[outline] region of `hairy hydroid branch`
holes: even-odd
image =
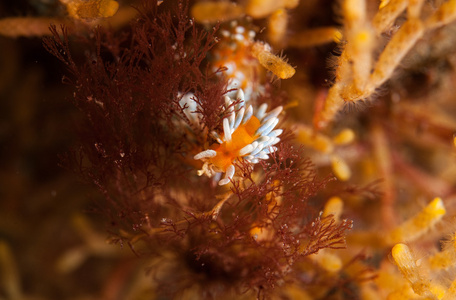
[[[381,53],[375,63],[371,62],[372,55],[379,38],[377,34],[384,32],[407,6],[408,1],[391,1],[386,4],[382,2],[382,7],[371,22],[366,19],[364,1],[346,0],[344,4],[345,27],[344,34],[346,41],[343,51],[338,60],[336,71],[336,79],[329,91],[324,108],[320,113],[314,125],[318,128],[326,127],[346,103],[354,103],[365,100],[372,96],[379,87],[389,79],[402,60],[409,51],[426,32],[434,29],[439,26],[443,26],[453,21],[456,17],[455,5],[450,1],[443,4],[426,20],[420,19],[419,12],[422,5],[422,1],[411,1],[410,4],[412,8],[408,10],[408,18],[396,32]],[[377,31],[376,35],[373,30]]]

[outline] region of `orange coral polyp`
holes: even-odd
[[[241,125],[233,132],[231,136],[231,140],[225,142],[213,148],[213,150],[217,152],[217,155],[210,160],[217,168],[225,172],[227,168],[231,165],[234,160],[240,156],[239,151],[246,146],[252,143],[257,137],[255,133],[260,126],[260,121],[253,115],[246,123]]]

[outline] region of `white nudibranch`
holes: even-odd
[[[211,132],[212,136],[216,139],[218,143],[203,151],[194,156],[194,160],[202,160],[204,163],[201,170],[198,171],[198,175],[205,175],[211,177],[219,173],[225,173],[225,177],[218,182],[219,185],[226,185],[232,180],[236,170],[234,162],[243,160],[255,164],[262,160],[268,159],[270,154],[278,149],[274,145],[281,141],[278,136],[282,134],[282,129],[274,129],[279,121],[278,117],[283,108],[280,106],[267,113],[267,104],[263,104],[257,109],[255,115],[252,105],[246,106],[246,102],[244,98],[244,92],[239,89],[236,98],[240,102],[233,106],[234,100],[227,96],[225,98],[225,107],[230,110],[228,116],[223,119],[223,133]]]

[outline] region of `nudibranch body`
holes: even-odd
[[[229,81],[229,88],[242,89],[247,96],[247,98],[252,94],[253,90],[260,93],[260,81],[262,80],[264,71],[256,58],[251,54],[251,50],[256,33],[252,30],[239,24],[237,21],[232,21],[227,26],[220,30],[221,35],[219,42],[212,52],[212,64],[215,71],[221,67],[227,68],[223,73]]]
[[[219,181],[219,185],[227,185],[236,173],[234,162],[244,160],[253,164],[257,163],[262,159],[268,159],[270,154],[276,150],[275,146],[280,140],[279,135],[284,131],[280,129],[274,129],[279,121],[278,116],[282,110],[281,105],[266,114],[267,104],[263,104],[254,112],[252,105],[246,106],[243,90],[239,90],[237,96],[238,104],[233,105],[233,99],[227,96],[225,98],[226,109],[230,111],[229,116],[223,119],[223,131],[222,135],[212,131],[212,134],[218,143],[194,156],[195,160],[203,160],[204,164],[198,175],[206,175],[211,177],[219,173],[225,173],[224,178]]]

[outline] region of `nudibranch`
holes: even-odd
[[[229,111],[229,115],[223,119],[223,133],[212,132],[211,135],[218,141],[208,149],[199,153],[194,156],[194,160],[202,160],[204,163],[198,175],[206,175],[210,177],[221,173],[225,173],[224,179],[219,180],[218,185],[224,185],[229,184],[236,172],[235,162],[244,160],[252,164],[255,164],[262,160],[268,159],[270,154],[278,149],[274,146],[281,140],[278,136],[282,134],[282,129],[274,129],[279,121],[278,117],[283,108],[279,106],[267,113],[267,104],[263,104],[254,112],[252,105],[246,106],[244,93],[240,88],[235,99],[225,96],[225,106]],[[237,104],[233,105],[235,100],[239,100]]]
[[[254,40],[256,34],[254,30],[249,29],[248,23],[245,27],[236,21],[232,21],[220,30],[220,34],[219,41],[211,52],[211,59],[214,72],[221,67],[226,68],[223,74],[229,81],[228,89],[242,89],[247,97],[247,98],[252,94],[253,90],[260,92],[260,81],[262,80],[264,71],[256,58],[252,56],[251,51]]]

